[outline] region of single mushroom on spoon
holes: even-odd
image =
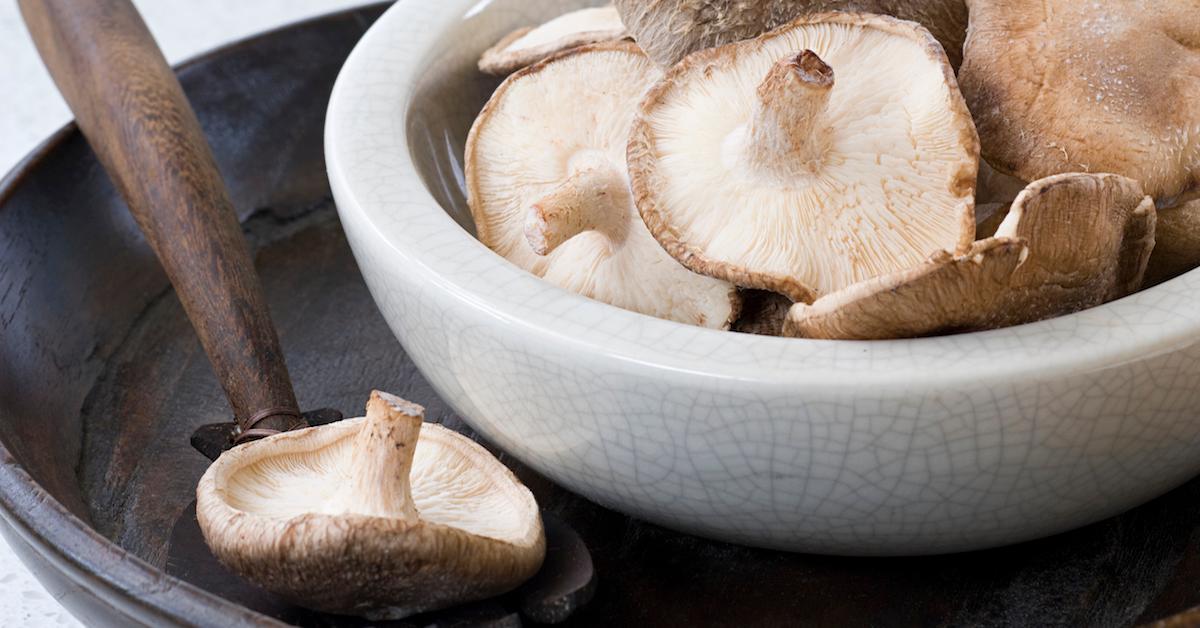
[[[834,11],[882,14],[920,23],[929,30],[943,47],[953,66],[959,66],[968,17],[964,0],[766,0],[756,1],[734,0],[616,0],[615,4],[623,21],[639,43],[655,61],[664,66],[671,66],[694,51],[752,38],[802,16]]]
[[[973,195],[978,163],[978,144],[974,128],[942,49],[921,26],[882,16],[836,13],[805,17],[758,39],[697,52],[670,70],[643,102],[629,142],[628,161],[635,198],[645,224],[669,253],[690,269],[746,287],[775,291],[802,303],[869,278],[911,268],[938,250],[965,250],[974,239]]]
[[[627,31],[615,7],[609,5],[604,7],[581,9],[564,14],[536,27],[527,27],[515,30],[483,53],[478,64],[479,69],[486,74],[504,76],[545,59],[559,52],[583,45],[621,39],[627,36]]]
[[[373,619],[391,619],[505,593],[535,574],[546,551],[541,521],[534,497],[507,468],[473,440],[438,425],[422,423],[423,407],[375,390],[368,403],[366,417],[276,435],[229,450],[210,466],[197,487],[197,516],[206,541],[219,561],[250,581],[306,607],[333,613],[360,615]]]
[[[864,340],[914,337],[997,328],[1041,320],[1085,309],[1128,295],[1140,286],[1154,242],[1155,206],[1136,181],[1115,175],[1067,174],[1036,181],[1019,195],[995,237],[978,242],[961,257],[942,252],[918,267],[858,284],[809,304],[794,305],[784,326],[784,335],[795,337]]]
[[[612,42],[577,48],[514,74],[500,86],[478,117],[467,141],[465,164],[469,201],[480,241],[516,265],[560,287],[629,310],[674,321],[716,328],[727,328],[737,313],[738,294],[731,284],[691,272],[666,254],[647,230],[634,206],[625,163],[625,150],[638,101],[662,74],[633,42]]]
[[[979,130],[984,155],[995,168],[1028,181],[1064,172],[1109,172],[1137,179],[1161,207],[1171,207],[1200,194],[1200,0],[1184,0],[1155,2],[1071,0],[969,0],[970,28],[959,78]]]

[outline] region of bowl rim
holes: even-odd
[[[390,266],[403,265],[405,276],[417,278],[456,302],[515,332],[559,343],[574,351],[657,370],[669,377],[705,376],[794,389],[798,385],[849,390],[867,385],[889,387],[950,386],[980,381],[1031,381],[1090,371],[1184,348],[1200,338],[1200,308],[1188,297],[1200,290],[1200,271],[1195,271],[1117,301],[1062,317],[1004,329],[928,338],[879,341],[834,341],[765,337],[694,327],[630,312],[562,290],[516,267],[483,245],[451,218],[429,191],[415,163],[408,132],[414,97],[427,72],[450,68],[443,33],[463,20],[477,19],[490,0],[449,0],[431,4],[400,0],[385,13],[352,51],[336,81],[327,114],[325,132],[326,164],[341,219],[386,246]],[[559,4],[592,4],[586,0],[559,0]],[[465,50],[458,39],[454,49]]]

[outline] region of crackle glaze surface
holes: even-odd
[[[461,149],[472,119],[496,83],[475,72],[476,55],[510,29],[586,3],[561,0],[445,0],[437,3],[400,0],[367,34],[345,66],[335,90],[326,126],[326,156],[341,218],[372,294],[404,347],[446,400],[489,439],[567,487],[606,505],[673,528],[735,542],[792,550],[844,554],[911,554],[948,552],[999,545],[1055,533],[1115,514],[1174,487],[1200,471],[1200,306],[1200,273],[1193,273],[1124,300],[1075,315],[1006,330],[933,339],[867,343],[788,340],[705,330],[644,317],[563,292],[512,266],[473,239],[462,188]]]

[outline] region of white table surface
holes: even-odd
[[[280,25],[364,3],[357,0],[134,0],[169,60],[175,63],[222,44]],[[0,174],[5,173],[48,135],[71,119],[70,114],[40,62],[20,19],[15,0],[0,1],[0,168]],[[0,626],[79,626],[78,622],[50,596],[0,538]]]

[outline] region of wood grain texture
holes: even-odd
[[[253,414],[272,407],[298,411],[283,355],[229,197],[197,119],[180,86],[139,15],[128,0],[20,0],[20,8],[39,51],[87,139],[124,198],[166,270],[211,361],[238,422],[245,428]],[[263,420],[258,427],[285,431],[302,423],[295,418],[280,414]]]

